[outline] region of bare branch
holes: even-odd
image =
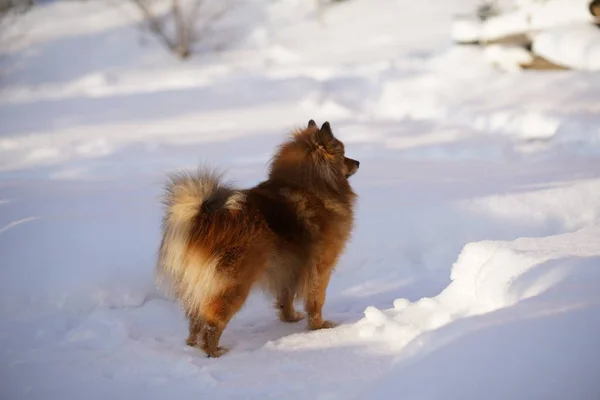
[[[191,26],[195,25],[198,19],[200,11],[201,10],[204,3],[204,0],[196,0],[193,5],[191,9],[188,14],[189,15],[187,21],[186,20],[187,26]]]
[[[226,4],[228,5],[224,5],[217,10],[213,12],[213,14],[203,20],[202,27],[193,29],[193,41],[199,41],[203,39],[206,33],[208,33],[218,21],[219,21],[230,11],[229,8],[230,4]]]
[[[164,27],[161,21],[153,12],[148,4],[146,0],[131,0],[139,8],[142,13],[145,20],[148,24],[148,27],[158,38],[170,51],[174,51],[176,48],[175,42],[170,39],[165,32]]]
[[[197,0],[187,3],[189,6],[184,10],[181,0],[170,0],[170,8],[166,15],[158,16],[152,9],[150,5],[150,0],[131,0],[134,5],[139,9],[150,31],[173,53],[179,58],[184,59],[188,58],[192,53],[193,44],[204,38],[208,31],[212,29],[216,22],[222,19],[230,9],[230,1],[226,0],[214,1],[214,4],[221,3],[220,7],[214,11],[208,10],[206,6],[207,0]],[[174,31],[170,31],[171,22],[173,23]]]

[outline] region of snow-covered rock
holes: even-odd
[[[600,70],[600,30],[597,26],[590,24],[576,24],[574,25],[564,26],[551,29],[541,32],[534,36],[533,45],[533,51],[547,59],[557,64],[580,70],[589,71],[596,71]]]

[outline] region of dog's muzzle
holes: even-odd
[[[356,173],[359,167],[360,163],[359,161],[355,160],[345,157],[344,160],[344,164],[346,172],[345,177],[348,178]]]

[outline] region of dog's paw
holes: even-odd
[[[280,317],[281,321],[285,322],[292,323],[298,322],[305,318],[305,314],[300,312],[295,311],[292,315],[287,314],[289,315],[280,314]]]
[[[321,327],[321,329],[327,329],[334,328],[338,326],[339,325],[331,321],[327,320],[326,319],[323,323],[323,324]]]
[[[230,349],[223,347],[218,347],[216,350],[212,351],[205,350],[206,353],[208,358],[217,358],[222,356],[230,351]]]
[[[198,343],[197,338],[197,336],[189,336],[186,340],[186,344],[191,347],[196,347]]]
[[[324,320],[319,324],[313,324],[309,325],[309,329],[311,330],[315,330],[326,329],[334,328],[338,325],[337,324],[333,322],[328,320]]]

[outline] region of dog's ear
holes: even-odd
[[[309,120],[308,124],[308,128],[317,128],[317,125],[315,121],[311,119],[312,120]]]
[[[326,147],[331,144],[334,140],[334,138],[329,122],[325,122],[322,126],[320,130],[318,132],[317,139],[319,143],[321,145]]]

